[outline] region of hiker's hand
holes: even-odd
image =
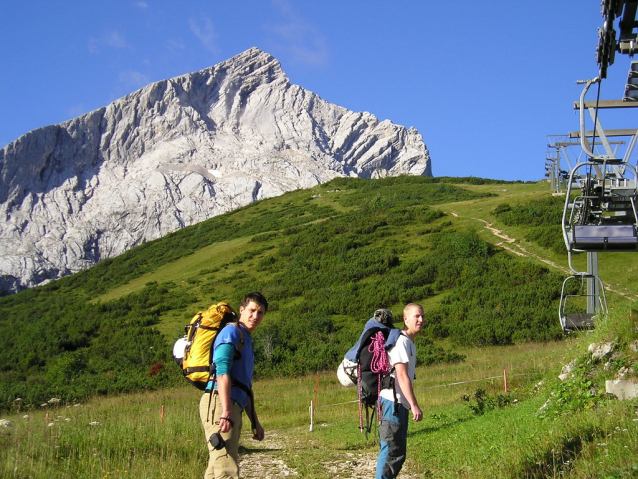
[[[258,424],[256,429],[252,431],[254,432],[253,439],[260,441],[262,441],[263,440],[265,436],[265,432],[263,428],[260,424]]]
[[[224,415],[222,415],[219,422],[220,432],[221,432],[225,433],[230,431],[231,430],[233,426],[233,422],[231,418],[231,414]]]
[[[411,409],[413,416],[413,420],[417,422],[421,421],[423,417],[423,414],[419,407],[415,405]]]

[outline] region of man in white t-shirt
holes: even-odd
[[[406,458],[408,425],[410,410],[414,421],[421,421],[423,416],[422,412],[417,403],[412,384],[415,378],[416,358],[416,348],[414,340],[423,327],[424,313],[423,309],[419,304],[411,303],[406,305],[403,312],[404,328],[395,346],[387,352],[389,364],[394,368],[393,376],[395,385],[394,389],[383,389],[380,394],[379,405],[379,415],[381,422],[379,429],[379,436],[380,448],[377,462],[376,479],[395,479],[400,471]]]

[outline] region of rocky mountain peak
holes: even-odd
[[[371,178],[400,174],[431,175],[430,157],[420,134],[365,112],[353,112],[328,102],[297,85],[292,85],[275,58],[257,48],[253,48],[204,70],[156,82],[99,109],[60,124],[43,127],[27,133],[0,150],[0,212],[5,220],[0,226],[0,293],[10,293],[85,269],[101,259],[118,255],[136,245],[260,199],[276,196],[295,189],[311,187],[339,176]]]

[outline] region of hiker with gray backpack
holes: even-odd
[[[371,431],[379,397],[379,393],[382,388],[393,388],[394,384],[387,364],[385,351],[390,348],[396,343],[401,331],[393,325],[393,315],[391,311],[386,309],[377,309],[371,319],[367,321],[357,343],[345,354],[344,358],[337,371],[337,376],[341,384],[347,387],[356,386],[359,400],[359,429],[366,434],[366,438]],[[366,415],[365,426],[363,419],[363,409]]]
[[[359,399],[359,429],[367,435],[371,430],[375,414],[378,410],[379,438],[380,448],[377,462],[376,479],[393,479],[397,477],[406,459],[409,413],[412,412],[413,421],[422,421],[422,412],[418,405],[412,384],[415,378],[416,358],[416,346],[413,340],[421,330],[423,323],[423,309],[419,304],[411,303],[405,306],[403,313],[404,327],[401,331],[394,326],[392,312],[386,309],[378,309],[366,324],[357,342],[346,354],[337,371],[337,376],[341,384],[347,387],[356,385]],[[362,411],[365,406],[366,413],[366,424],[364,428]]]
[[[421,421],[423,417],[413,390],[413,382],[415,378],[416,358],[416,346],[414,342],[416,336],[422,329],[424,317],[424,310],[419,304],[411,303],[404,307],[403,314],[404,327],[394,346],[387,351],[387,358],[388,364],[392,371],[391,375],[394,379],[394,390],[382,389],[379,395],[379,416],[380,420],[379,433],[380,448],[377,462],[376,479],[393,479],[397,477],[406,459],[409,416],[410,412],[414,421]]]

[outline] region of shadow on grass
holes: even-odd
[[[589,444],[604,437],[604,432],[595,427],[592,426],[573,432],[561,438],[559,442],[549,445],[544,449],[529,454],[521,465],[517,477],[536,478],[556,477],[569,471],[571,464]]]
[[[417,430],[413,427],[409,428],[409,436],[417,437],[423,435],[445,430],[456,426],[463,423],[467,422],[476,418],[478,416],[471,415],[455,418],[446,418],[447,420],[443,423],[437,425],[431,426],[422,427]]]
[[[252,454],[265,453],[282,451],[284,448],[279,447],[271,448],[247,448],[243,446],[239,446],[239,453],[242,454]]]

